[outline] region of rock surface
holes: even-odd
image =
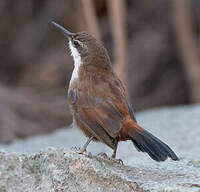
[[[200,179],[199,175],[200,169],[200,162],[192,162],[194,161],[187,162],[183,159],[182,162],[168,162],[169,167],[157,166],[157,168],[146,168],[137,166],[131,167],[122,165],[117,162],[105,158],[94,156],[80,155],[75,152],[64,149],[50,148],[36,154],[28,155],[13,153],[12,154],[0,153],[0,191],[10,191],[14,192],[25,191],[35,191],[39,192],[50,191],[55,191],[78,192],[83,191],[88,192],[107,191],[126,192],[134,191],[138,192],[143,191],[180,191],[184,190],[189,191],[198,191],[200,186]]]
[[[99,191],[185,191],[200,191],[200,155],[199,151],[200,141],[199,137],[200,133],[199,124],[200,126],[200,106],[194,106],[186,107],[181,107],[158,109],[141,113],[136,115],[139,124],[157,136],[169,145],[177,154],[180,158],[179,162],[168,160],[162,163],[158,163],[151,160],[146,154],[137,152],[130,142],[120,143],[117,158],[121,158],[125,165],[121,165],[110,160],[95,156],[99,152],[103,151],[110,155],[111,151],[104,145],[97,143],[92,143],[87,150],[92,152],[92,158],[85,155],[80,155],[71,150],[65,149],[74,146],[81,146],[85,141],[85,137],[75,128],[61,130],[49,135],[39,136],[23,140],[16,141],[10,145],[0,145],[0,164],[0,192],[11,191],[32,191],[36,192],[45,191],[56,191],[77,192],[82,191],[86,192]],[[57,148],[49,148],[41,150],[41,148],[45,148],[49,145]]]

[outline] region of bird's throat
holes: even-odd
[[[79,70],[82,63],[80,54],[79,53],[77,49],[73,47],[72,43],[73,42],[69,41],[69,47],[71,51],[71,56],[73,57],[74,63],[74,67],[71,78],[70,83],[71,86],[72,84],[72,83],[78,79],[79,75]]]

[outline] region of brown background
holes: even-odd
[[[79,0],[22,0],[18,1],[8,0],[1,0],[0,3],[0,142],[9,142],[18,137],[26,137],[34,134],[45,133],[70,124],[71,119],[66,96],[68,85],[73,67],[73,61],[68,51],[66,38],[50,23],[53,20],[61,24],[71,31],[76,32],[83,30],[89,31],[82,2]],[[200,82],[198,78],[200,74],[199,55],[199,41],[200,1],[196,0],[189,1],[181,0],[150,0],[146,1],[136,0],[127,0],[123,1],[125,8],[124,23],[126,46],[125,54],[127,59],[124,72],[127,82],[127,91],[129,92],[130,100],[136,112],[137,111],[159,106],[198,103],[200,100],[199,94],[200,90],[199,86]],[[114,64],[115,56],[113,46],[120,46],[120,43],[114,44],[114,40],[118,42],[114,37],[111,15],[107,0],[96,0],[93,7],[97,18],[99,33],[104,44],[108,50]],[[117,3],[117,0],[110,0],[111,3]]]

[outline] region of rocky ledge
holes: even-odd
[[[179,162],[175,162],[169,161],[170,168],[164,169],[161,167],[153,168],[143,168],[126,166],[112,160],[106,158],[95,156],[80,155],[75,152],[64,149],[53,148],[49,148],[33,155],[12,153],[8,154],[4,152],[0,152],[0,191],[10,191],[14,192],[27,191],[42,192],[46,191],[65,192],[93,192],[104,191],[109,192],[113,191],[120,192],[126,192],[134,191],[138,192],[145,191],[200,191],[200,179],[199,175],[200,169],[200,162],[194,161],[187,161],[183,159]]]
[[[113,191],[119,192],[142,191],[153,191],[168,192],[172,191],[176,192],[183,191],[200,191],[200,155],[199,151],[200,141],[199,137],[200,133],[199,124],[200,126],[200,106],[192,106],[188,107],[181,107],[158,109],[137,114],[137,118],[140,124],[168,144],[177,154],[181,160],[177,162],[169,160],[161,163],[154,162],[146,154],[137,152],[131,142],[120,143],[117,157],[123,160],[124,165],[109,159],[97,156],[96,153],[103,151],[110,155],[111,151],[103,145],[96,143],[91,144],[88,150],[92,152],[92,156],[84,155],[79,154],[69,149],[72,146],[81,146],[85,140],[82,134],[76,129],[63,129],[48,135],[33,137],[26,140],[20,140],[16,141],[10,145],[0,145],[0,162],[0,192],[10,191],[15,192],[27,191],[34,192],[42,192],[46,191],[57,192],[93,192],[104,191],[108,192]],[[46,146],[54,146],[50,148]]]

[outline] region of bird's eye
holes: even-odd
[[[73,40],[75,41],[73,42],[75,46],[79,45],[79,42],[77,40]]]

